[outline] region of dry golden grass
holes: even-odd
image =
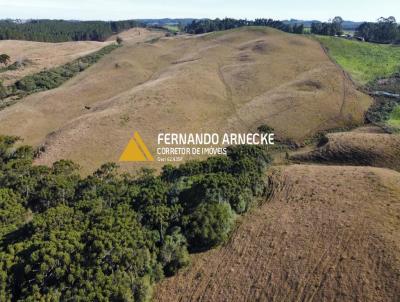
[[[120,35],[125,41],[123,46],[59,88],[29,96],[18,103],[0,112],[0,134],[21,136],[26,144],[44,145],[46,149],[36,163],[49,164],[60,159],[72,159],[82,166],[86,174],[105,162],[117,160],[134,132],[138,131],[154,155],[158,132],[236,132],[255,131],[262,123],[274,127],[279,138],[300,142],[319,131],[334,127],[352,126],[363,123],[364,114],[372,99],[356,90],[352,83],[339,67],[330,61],[317,42],[302,36],[293,35],[266,28],[242,28],[242,29],[197,36],[163,37],[164,33],[133,29]],[[244,217],[226,246],[195,256],[191,267],[158,285],[155,301],[399,301],[400,240],[398,231],[400,222],[400,173],[379,168],[295,165],[276,169],[272,177],[274,189],[269,201]],[[353,150],[362,146],[368,133],[336,134],[336,145],[348,144],[350,135]],[[397,145],[390,145],[384,134],[375,133],[373,137],[392,158]],[[135,170],[141,165],[133,163],[121,165],[126,170]],[[150,167],[160,167],[161,163],[146,164]]]
[[[97,64],[57,89],[30,96],[0,113],[1,134],[11,134],[23,137],[26,143],[35,145],[46,144],[46,151],[37,163],[49,164],[61,158],[69,158],[81,164],[87,173],[106,161],[117,161],[133,132],[138,131],[154,155],[158,132],[236,132],[255,131],[262,123],[274,127],[279,137],[299,142],[320,130],[362,123],[364,113],[371,102],[369,97],[358,92],[339,68],[330,61],[317,42],[302,36],[293,35],[266,28],[243,28],[241,29],[193,37],[189,36],[155,39],[164,33],[143,32],[140,36],[134,29],[129,32],[123,47],[104,58]],[[129,170],[137,169],[138,164],[124,164],[123,168]],[[161,163],[154,163],[153,167],[161,167]]]
[[[382,167],[388,168],[400,171],[400,135],[396,134],[376,133],[373,128],[371,132],[365,132],[362,129],[350,132],[328,134],[327,137],[329,140],[326,144],[310,152],[299,153],[292,156],[291,159],[296,161],[310,161],[328,163],[359,165]]]
[[[98,42],[86,41],[57,43],[49,43],[25,41],[4,40],[0,42],[0,53],[7,53],[11,58],[11,63],[17,61],[21,62],[25,61],[27,65],[17,70],[4,72],[0,73],[0,80],[3,80],[5,85],[9,85],[27,75],[39,72],[46,69],[62,65],[75,59],[86,55],[102,48],[111,42]]]
[[[163,33],[159,31],[154,31],[156,30],[149,31],[148,29],[142,28],[133,28],[128,30],[127,30],[115,35],[114,35],[107,39],[107,41],[112,42],[116,41],[116,38],[119,37],[123,39],[123,41],[130,41],[139,42],[143,41],[143,36],[145,40],[147,40],[158,37],[163,35]]]
[[[400,173],[380,168],[294,165],[278,169],[273,177],[274,187],[272,197],[259,208],[245,216],[230,240],[226,245],[211,251],[193,256],[191,266],[174,277],[165,280],[156,288],[154,301],[326,301],[366,301],[376,302],[399,301],[400,297],[400,218]]]

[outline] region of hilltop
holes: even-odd
[[[364,114],[371,103],[371,99],[357,90],[342,70],[330,60],[318,42],[303,36],[290,34],[269,28],[257,27],[249,27],[197,36],[164,37],[162,32],[142,31],[141,35],[131,29],[132,38],[125,41],[123,46],[57,89],[28,96],[17,104],[0,112],[1,134],[17,135],[23,138],[25,143],[44,147],[44,152],[37,162],[43,164],[49,164],[61,158],[72,159],[81,165],[87,173],[107,161],[116,161],[135,130],[139,131],[151,152],[155,151],[157,134],[161,131],[178,132],[240,132],[255,131],[262,123],[273,127],[279,139],[298,144],[322,130],[358,125],[364,123]],[[136,169],[138,165],[126,164],[123,169]]]

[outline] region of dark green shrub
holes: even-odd
[[[18,90],[25,91],[35,91],[37,87],[36,88],[36,83],[33,77],[28,76],[16,82],[15,86]]]
[[[162,263],[164,267],[164,271],[166,276],[171,276],[177,273],[179,269],[189,264],[190,259],[189,254],[187,248],[187,242],[185,237],[181,234],[180,229],[175,229],[171,235],[167,235],[162,246],[160,250],[160,258]]]
[[[247,207],[247,205],[239,204],[245,200],[239,198],[242,189],[236,178],[230,174],[224,173],[213,173],[202,176],[195,179],[191,187],[183,191],[180,196],[180,200],[185,203],[185,208],[189,211],[202,203],[206,203],[211,201],[215,201],[220,203],[225,202],[229,203],[237,213],[242,213]]]
[[[183,221],[185,234],[192,248],[196,250],[202,250],[214,247],[226,241],[231,230],[234,224],[234,214],[229,204],[227,203],[219,203],[214,202],[210,203],[202,203],[195,209],[193,213],[184,217]]]
[[[25,223],[25,219],[27,214],[22,198],[20,196],[9,189],[4,189],[0,188],[0,245],[2,240],[2,236],[11,232],[17,229]]]
[[[323,146],[329,142],[329,138],[325,135],[327,134],[321,134],[321,135],[318,141],[317,146],[317,147],[321,147]]]
[[[265,124],[261,125],[256,129],[260,132],[263,133],[272,133],[274,132],[274,128],[271,127]]]

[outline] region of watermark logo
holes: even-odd
[[[153,157],[144,143],[141,137],[138,132],[135,132],[133,138],[131,138],[131,139],[120,157],[119,161],[122,162],[141,162],[154,161]]]
[[[247,145],[263,146],[274,145],[274,133],[225,133],[221,134],[217,133],[159,133],[157,138],[155,151],[156,158],[153,157],[140,136],[138,132],[135,132],[133,137],[129,142],[119,160],[121,162],[183,162],[185,158],[190,159],[198,157],[227,155],[228,146]]]

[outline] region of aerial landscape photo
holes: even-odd
[[[131,302],[283,302],[318,301],[400,302],[400,22],[400,1],[316,1],[206,0],[200,1],[78,0],[0,0],[0,302],[126,301]]]

